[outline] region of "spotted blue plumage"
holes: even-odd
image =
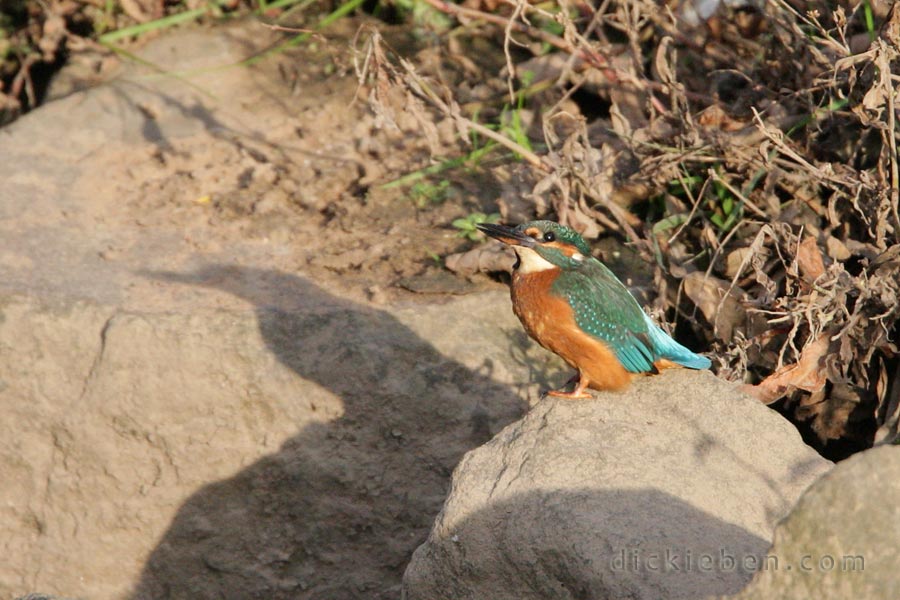
[[[627,371],[637,373],[653,371],[655,360],[666,359],[689,368],[704,369],[710,366],[710,360],[694,353],[671,338],[650,319],[627,289],[606,266],[594,258],[587,256],[577,264],[562,270],[554,283],[551,292],[565,299],[572,308],[578,327],[588,334],[608,344]]]

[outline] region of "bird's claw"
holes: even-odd
[[[562,398],[571,399],[588,399],[592,398],[591,394],[587,392],[582,390],[577,389],[571,392],[567,392],[556,390],[550,390],[546,392],[546,395]]]

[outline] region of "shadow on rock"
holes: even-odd
[[[662,491],[651,489],[617,490],[577,489],[526,492],[490,504],[456,520],[439,519],[427,543],[417,550],[403,580],[407,600],[516,599],[569,598],[694,599],[738,592],[759,568],[770,543],[743,528],[724,521]]]
[[[304,278],[273,271],[216,266],[189,273],[144,273],[156,279],[221,289],[255,304],[259,328],[265,343],[280,361],[304,379],[332,392],[343,405],[343,416],[327,423],[307,425],[276,452],[248,466],[234,477],[201,488],[184,503],[147,562],[132,598],[365,598],[397,597],[403,568],[425,536],[444,498],[450,473],[464,451],[483,443],[496,430],[520,415],[525,406],[509,388],[446,357],[389,313],[335,297]],[[480,398],[492,399],[487,409],[477,402]]]

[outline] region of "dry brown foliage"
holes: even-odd
[[[897,350],[900,291],[900,179],[896,143],[897,84],[900,79],[900,11],[872,2],[875,31],[868,31],[863,3],[837,2],[831,12],[807,11],[806,3],[776,0],[730,9],[723,3],[712,16],[690,14],[691,3],[615,0],[594,4],[561,0],[549,11],[546,4],[466,2],[463,6],[424,0],[435,9],[455,17],[469,36],[493,36],[506,68],[502,74],[478,71],[477,60],[457,38],[443,47],[442,72],[387,53],[377,37],[371,37],[362,81],[369,82],[371,104],[388,116],[392,107],[417,112],[425,123],[436,112],[455,121],[465,141],[471,129],[499,141],[525,158],[531,185],[531,215],[550,214],[591,237],[614,232],[655,266],[657,304],[692,330],[698,349],[711,351],[718,376],[744,383],[757,397],[787,413],[825,454],[837,459],[874,443],[896,441],[900,414],[900,361]],[[476,122],[467,106],[490,107],[467,81],[477,72],[506,101],[527,70],[550,89],[532,97],[541,111],[532,132],[543,148],[531,152]],[[500,199],[504,219],[520,217],[523,207],[508,199]],[[451,65],[462,65],[454,81]]]

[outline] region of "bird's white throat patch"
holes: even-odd
[[[518,269],[520,273],[525,274],[559,268],[542,257],[533,249],[520,246],[514,248],[519,258],[520,263]]]

